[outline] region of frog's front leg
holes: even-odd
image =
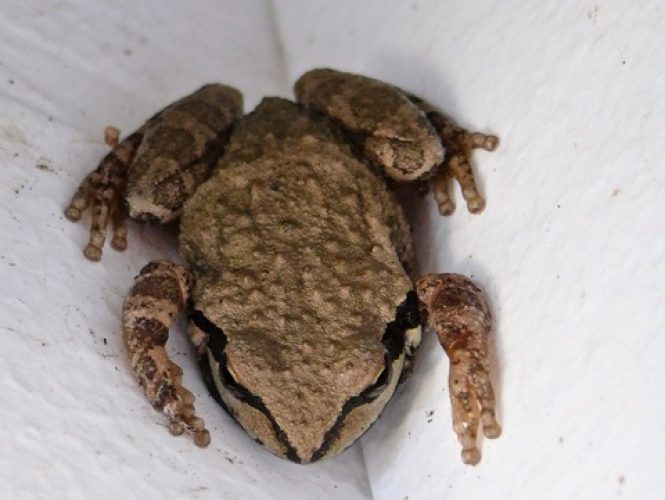
[[[467,464],[477,464],[481,456],[476,444],[479,421],[482,422],[483,434],[489,438],[497,438],[500,434],[501,430],[496,420],[495,409],[495,399],[489,375],[488,338],[491,327],[491,315],[485,298],[481,290],[465,277],[457,274],[431,274],[418,281],[416,286],[419,299],[428,324],[435,330],[444,349],[450,360],[449,384],[452,407],[453,427],[463,448],[462,459]]]
[[[79,221],[83,211],[92,203],[92,222],[89,241],[84,250],[85,256],[92,260],[100,260],[109,219],[113,221],[114,228],[113,247],[121,251],[127,246],[124,219],[127,214],[136,220],[163,223],[171,222],[179,216],[184,203],[207,177],[221,155],[232,126],[242,113],[242,97],[236,89],[220,84],[210,84],[166,107],[120,143],[115,144],[112,136],[107,141],[114,147],[94,171],[87,176],[77,190],[65,212],[70,220]]]
[[[186,431],[192,435],[197,446],[207,446],[210,441],[210,435],[202,419],[196,416],[193,404],[194,395],[182,385],[182,369],[170,360],[165,349],[169,327],[175,315],[187,302],[191,285],[191,278],[185,269],[173,263],[162,261],[148,264],[142,269],[125,301],[123,309],[123,339],[129,354],[130,364],[148,400],[154,408],[166,415],[169,420],[169,429],[172,434],[179,435]]]

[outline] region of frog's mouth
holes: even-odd
[[[373,405],[378,407],[372,423],[378,418],[381,410],[393,392],[404,365],[405,347],[405,332],[420,325],[419,305],[416,293],[411,291],[397,308],[394,320],[387,325],[382,341],[386,351],[384,358],[384,369],[375,382],[367,387],[360,393],[348,399],[335,422],[326,433],[319,448],[308,457],[301,457],[289,441],[287,434],[278,424],[261,399],[235,380],[228,368],[225,350],[228,340],[222,329],[213,323],[200,311],[190,307],[189,316],[196,326],[208,335],[208,356],[201,356],[199,363],[205,382],[212,396],[236,422],[247,431],[247,427],[239,421],[239,416],[229,401],[229,397],[238,402],[249,406],[264,416],[272,428],[276,442],[272,446],[254,437],[257,442],[264,445],[272,452],[295,463],[311,463],[334,456],[346,448],[338,442],[347,416],[357,409]],[[357,436],[347,442],[349,445],[370,427],[361,428]]]

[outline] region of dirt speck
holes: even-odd
[[[600,8],[598,5],[594,5],[593,8],[586,13],[588,19],[594,23],[594,25],[597,21],[599,13]]]
[[[613,197],[617,197],[621,192],[620,188],[615,188],[612,192],[611,196]]]
[[[41,162],[40,162],[36,164],[35,167],[40,170],[45,171],[52,173],[56,173],[56,172],[52,167],[45,163]]]

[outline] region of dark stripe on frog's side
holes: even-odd
[[[395,318],[392,322],[387,325],[382,342],[390,354],[391,362],[395,360],[404,350],[404,338],[403,333],[408,329],[418,327],[421,323],[419,301],[415,291],[411,291],[407,293],[405,300],[397,307]]]
[[[192,310],[189,317],[201,330],[209,335],[208,344],[213,355],[220,367],[219,379],[225,382],[227,388],[235,397],[256,409],[266,416],[272,426],[278,441],[284,445],[287,450],[286,458],[296,463],[302,462],[297,453],[289,441],[285,432],[281,429],[260,398],[252,394],[244,387],[236,382],[226,369],[227,359],[223,352],[227,343],[227,339],[222,329],[206,318],[202,311]],[[233,413],[223,400],[215,383],[210,364],[205,357],[200,357],[199,364],[206,384],[213,397],[233,419],[237,421]]]
[[[387,325],[382,341],[386,349],[385,360],[385,367],[376,382],[367,387],[359,394],[350,398],[344,405],[339,416],[331,428],[327,431],[322,444],[312,455],[310,463],[316,462],[324,457],[330,445],[336,438],[347,415],[357,407],[372,402],[382,393],[377,390],[390,382],[393,362],[403,354],[405,341],[404,334],[406,330],[420,325],[419,305],[416,293],[411,291],[397,309],[395,319]],[[290,443],[286,434],[279,426],[260,398],[250,393],[246,388],[234,381],[226,369],[226,357],[223,353],[227,342],[226,335],[200,311],[190,308],[190,319],[203,331],[209,335],[208,343],[214,356],[220,367],[220,378],[236,398],[248,404],[266,416],[270,422],[277,438],[287,449],[286,458],[296,463],[301,463],[300,458]],[[223,400],[215,384],[211,368],[205,357],[202,357],[199,362],[205,382],[212,396],[235,421],[235,417]]]

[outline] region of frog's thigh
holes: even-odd
[[[226,140],[219,138],[204,125],[193,122],[184,127],[182,123],[177,127],[168,123],[162,123],[147,132],[143,143],[137,152],[136,157],[128,176],[125,200],[129,216],[134,219],[147,222],[168,223],[177,219],[180,215],[184,204],[193,194],[198,186],[207,179],[212,168],[221,155]]]
[[[458,274],[427,275],[417,283],[417,291],[421,304],[427,315],[428,325],[435,330],[444,349],[450,359],[449,383],[454,429],[463,448],[462,459],[466,464],[476,464],[480,459],[480,452],[476,445],[479,420],[482,422],[484,435],[489,438],[499,437],[500,429],[495,416],[495,399],[489,375],[488,337],[491,327],[491,315],[483,292],[468,279]]]
[[[132,166],[128,173],[125,200],[131,217],[138,220],[165,223],[171,222],[179,217],[184,204],[207,177],[222,154],[233,124],[242,115],[242,96],[234,88],[219,84],[210,84],[170,105],[145,124],[142,142],[137,150]]]
[[[309,108],[325,113],[362,141],[365,154],[384,169],[387,175],[397,181],[413,181],[429,174],[443,161],[443,149],[440,138],[421,110],[402,92],[394,86],[367,77],[325,69],[315,69],[303,75],[295,84],[295,92],[298,102]]]
[[[161,261],[151,263],[144,267],[135,279],[133,286],[124,303],[123,310],[123,339],[129,355],[131,366],[148,400],[154,408],[166,415],[169,420],[169,430],[176,435],[187,431],[192,435],[196,444],[205,447],[211,439],[202,419],[196,416],[193,404],[195,396],[182,385],[182,369],[170,360],[165,348],[169,327],[176,313],[182,309],[188,298],[190,286],[190,278],[185,269],[170,262]]]

